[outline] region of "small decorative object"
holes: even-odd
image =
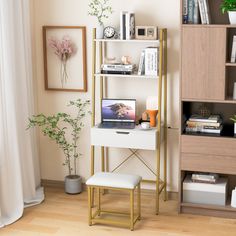
[[[234,84],[233,95],[233,99],[236,100],[236,81]]]
[[[229,119],[232,120],[234,123],[234,135],[236,135],[236,115],[233,115],[235,116]]]
[[[112,14],[113,12],[112,7],[108,5],[109,1],[110,0],[91,0],[91,1],[88,6],[89,6],[89,9],[88,14],[91,16],[95,16],[97,19],[99,25],[96,30],[96,38],[99,39],[103,38],[104,26],[104,20],[107,19],[108,19],[109,14]]]
[[[86,27],[80,26],[43,26],[43,36],[44,58],[44,66],[45,88],[46,90],[69,91],[74,91],[87,92],[87,77],[86,54]]]
[[[203,117],[209,117],[211,114],[211,112],[208,106],[204,104],[203,104],[199,107],[198,112],[198,114]]]
[[[114,38],[114,37],[116,33],[116,32],[115,28],[111,27],[112,26],[108,26],[104,28],[104,38],[105,38],[109,39]]]
[[[150,127],[156,127],[156,117],[158,113],[158,98],[155,96],[149,96],[146,101],[146,109],[148,110],[146,110],[149,116],[150,120]]]
[[[128,56],[123,56],[122,55],[121,60],[124,65],[132,64],[131,61],[130,57]]]
[[[223,1],[220,7],[221,7],[221,10],[224,15],[227,11],[228,12],[230,23],[231,24],[236,24],[236,0],[223,0]]]
[[[89,112],[86,107],[91,103],[87,100],[83,102],[80,98],[74,101],[70,101],[69,106],[73,106],[73,111],[77,111],[75,117],[71,116],[70,114],[64,113],[58,113],[51,116],[47,116],[43,114],[36,115],[29,119],[28,129],[36,126],[40,128],[43,134],[56,142],[58,146],[63,152],[65,156],[65,162],[62,164],[68,168],[68,174],[65,178],[65,192],[72,194],[80,193],[82,190],[82,186],[81,177],[77,173],[77,160],[81,155],[78,150],[78,143],[80,136],[81,131],[84,126],[82,120]]]
[[[236,208],[236,186],[235,189],[232,190],[231,202],[231,206],[234,208]]]
[[[148,122],[142,122],[141,125],[142,129],[149,129],[150,127],[150,123]]]
[[[156,26],[136,26],[135,29],[135,38],[141,40],[156,40],[157,38],[157,33],[158,31]]]
[[[149,119],[148,113],[146,111],[142,113],[142,121],[148,121]]]

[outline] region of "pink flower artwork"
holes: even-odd
[[[58,57],[61,62],[61,82],[63,88],[64,86],[64,85],[67,81],[68,80],[67,65],[68,60],[74,55],[76,54],[77,50],[76,46],[72,41],[69,36],[63,36],[62,40],[59,40],[55,38],[50,38],[48,41],[50,47],[53,51],[54,54]]]

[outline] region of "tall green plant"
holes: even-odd
[[[108,5],[109,1],[110,0],[91,0],[91,1],[88,6],[89,6],[89,9],[88,14],[91,16],[95,16],[97,19],[99,24],[102,25],[104,24],[104,20],[108,18],[109,14],[112,14],[113,12],[112,7]]]
[[[236,123],[236,115],[235,115],[231,118],[229,119],[235,123]]]
[[[220,7],[223,14],[229,11],[236,11],[236,0],[223,0],[223,1]]]
[[[90,103],[89,99],[83,102],[81,99],[77,99],[77,100],[69,102],[68,106],[72,106],[76,110],[76,114],[75,116],[65,113],[57,113],[51,116],[47,116],[43,114],[35,115],[29,118],[29,123],[27,129],[38,126],[45,136],[47,136],[51,139],[56,142],[56,143],[62,150],[65,156],[65,160],[63,164],[65,166],[67,166],[69,175],[77,175],[77,158],[82,155],[78,151],[78,141],[80,137],[80,133],[84,125],[82,120],[86,115],[91,113],[86,109]]]

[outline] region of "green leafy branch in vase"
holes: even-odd
[[[100,25],[104,25],[104,20],[108,18],[110,13],[111,15],[113,12],[112,7],[108,5],[109,1],[110,0],[91,0],[91,1],[88,6],[89,6],[89,8],[88,15],[93,16],[95,16],[97,18],[98,22]]]

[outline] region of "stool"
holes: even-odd
[[[104,172],[100,172],[95,174],[87,180],[86,184],[88,188],[88,196],[89,218],[89,224],[90,226],[96,223],[108,224],[129,227],[131,231],[134,229],[134,225],[141,217],[141,204],[140,189],[141,177],[136,175],[132,175],[115,173]],[[130,206],[129,213],[113,211],[107,211],[101,209],[101,189],[106,190],[106,189],[119,190],[127,190],[130,195]],[[117,214],[126,215],[130,216],[128,221],[122,221],[107,219],[103,219],[98,217],[103,213]],[[94,189],[97,189],[97,208],[94,214],[92,208],[93,202],[93,193]],[[137,216],[134,215],[134,191],[137,187]]]

